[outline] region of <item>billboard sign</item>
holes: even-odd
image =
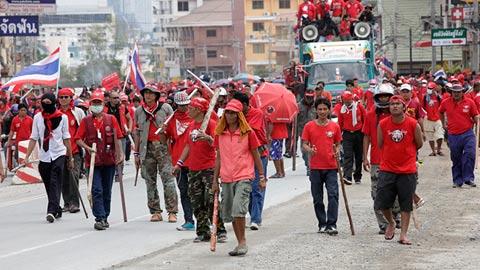
[[[51,14],[56,12],[56,0],[0,0],[0,13],[11,14]]]
[[[449,46],[466,45],[467,41],[467,28],[450,28],[448,29],[432,29],[431,34],[432,46]]]
[[[39,36],[39,16],[0,16],[0,36]]]

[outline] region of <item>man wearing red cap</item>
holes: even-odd
[[[450,150],[450,155],[452,162],[452,168],[453,188],[457,188],[461,187],[465,184],[476,188],[474,181],[475,176],[474,171],[476,159],[476,149],[475,136],[472,129],[474,124],[479,124],[479,117],[477,108],[473,100],[463,97],[463,86],[459,84],[454,84],[451,88],[452,92],[452,96],[444,100],[441,104],[439,110],[441,119],[444,129],[448,131],[448,142]]]
[[[136,166],[141,166],[141,176],[145,179],[147,190],[148,207],[151,215],[150,222],[158,222],[163,220],[161,213],[162,211],[157,186],[157,175],[160,174],[163,185],[165,204],[168,215],[168,221],[174,224],[177,220],[176,215],[178,211],[178,200],[175,182],[175,178],[172,174],[172,167],[171,158],[166,142],[166,138],[164,134],[156,134],[156,131],[163,125],[165,121],[173,112],[172,107],[160,99],[160,93],[155,85],[148,85],[140,92],[143,97],[144,103],[135,110],[135,121],[137,124],[135,132],[135,149],[134,153]]]
[[[382,159],[380,167],[379,179],[375,201],[375,209],[382,211],[388,223],[385,233],[385,240],[393,240],[395,231],[395,221],[392,213],[392,209],[397,195],[401,211],[401,233],[398,243],[405,245],[412,245],[407,236],[411,212],[413,209],[413,199],[416,187],[416,171],[417,173],[416,158],[417,150],[423,146],[422,133],[419,125],[416,120],[406,115],[406,104],[402,97],[397,95],[390,98],[389,103],[389,108],[391,115],[380,121],[377,134],[378,138],[378,145],[382,152]]]
[[[363,136],[362,129],[365,118],[366,112],[362,104],[358,101],[354,101],[354,97],[353,93],[349,91],[345,91],[342,95],[343,104],[338,115],[338,123],[342,131],[342,143],[344,154],[343,171],[344,169],[344,177],[343,181],[348,185],[352,185],[352,174],[356,184],[360,184],[362,176],[362,166],[363,160],[362,156],[363,144]],[[355,170],[353,173],[353,166],[355,163]]]
[[[64,204],[63,211],[66,212],[75,213],[79,212],[79,203],[78,192],[77,190],[80,176],[80,172],[82,159],[80,151],[74,139],[71,143],[72,152],[74,160],[74,168],[67,173],[65,173],[63,178],[62,193]],[[58,91],[59,110],[68,117],[68,122],[69,132],[72,138],[75,138],[78,129],[82,120],[86,116],[82,109],[73,106],[73,102],[74,90],[70,88],[63,88]],[[76,184],[73,183],[74,180]]]
[[[214,193],[212,190],[212,182],[214,178],[215,159],[214,136],[216,122],[212,119],[209,119],[207,127],[205,131],[200,130],[204,118],[209,106],[209,102],[203,98],[195,98],[190,102],[188,114],[193,120],[187,131],[188,141],[178,161],[174,168],[174,173],[177,174],[182,166],[187,166],[189,170],[189,188],[188,192],[197,222],[196,232],[197,236],[193,242],[204,242],[210,240],[210,225],[212,221],[214,198]],[[219,214],[218,225],[218,242],[226,242],[226,231],[222,219]]]
[[[430,82],[427,87],[428,87],[426,93],[422,97],[421,103],[423,108],[426,112],[426,118],[424,121],[424,129],[426,138],[430,146],[432,151],[429,156],[434,156],[438,155],[443,156],[443,153],[441,148],[444,136],[444,132],[440,118],[439,108],[442,100],[441,93],[437,92],[437,88],[435,83]],[[438,145],[435,148],[435,142]]]
[[[252,182],[255,177],[254,168],[258,170],[260,179],[259,184],[260,189],[264,189],[266,185],[266,180],[258,149],[261,144],[257,139],[255,134],[248,124],[243,113],[244,106],[239,100],[233,99],[227,105],[225,109],[225,115],[220,120],[215,131],[215,146],[217,150],[213,183],[213,192],[219,191],[218,182],[220,177],[222,188],[222,200],[221,205],[222,213],[222,217],[225,222],[232,222],[233,227],[237,240],[238,244],[233,250],[229,252],[229,256],[242,256],[246,254],[248,250],[246,243],[245,232],[246,221],[245,217],[248,212],[249,196],[252,190]]]
[[[108,218],[110,214],[111,204],[111,194],[116,165],[122,163],[124,158],[121,143],[117,135],[122,132],[115,117],[109,114],[104,113],[104,96],[101,90],[97,90],[91,95],[90,106],[91,114],[82,119],[75,138],[77,144],[86,150],[85,166],[89,167],[91,155],[93,151],[93,143],[96,143],[95,159],[94,168],[88,168],[93,171],[92,190],[92,203],[93,201],[92,211],[95,218],[94,228],[97,230],[104,230],[109,228]]]

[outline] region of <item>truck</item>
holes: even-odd
[[[317,83],[322,80],[325,84],[325,90],[330,92],[334,97],[340,95],[346,88],[345,84],[346,80],[357,78],[359,84],[363,89],[367,89],[369,80],[378,77],[378,72],[375,65],[375,58],[373,39],[366,40],[339,41],[337,42],[301,42],[299,45],[299,54],[300,62],[308,73],[308,77],[305,79],[306,89],[314,89]]]

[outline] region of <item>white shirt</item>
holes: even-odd
[[[41,162],[45,162],[49,163],[54,160],[61,156],[66,155],[66,148],[63,142],[64,139],[70,139],[71,137],[69,132],[68,123],[68,118],[66,115],[62,115],[62,119],[59,124],[57,128],[52,131],[52,136],[49,141],[49,150],[45,152],[42,145],[44,138],[45,127],[44,120],[41,111],[34,116],[33,121],[32,131],[30,139],[37,141],[40,145],[39,150],[39,159]]]

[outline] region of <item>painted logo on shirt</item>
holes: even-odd
[[[332,138],[334,134],[334,132],[332,131],[328,131],[327,130],[326,135],[328,138]]]
[[[110,126],[106,126],[105,129],[105,131],[110,132],[111,130]]]
[[[70,122],[70,125],[73,126],[75,125],[75,120],[72,119]]]
[[[470,106],[468,105],[464,105],[463,107],[463,111],[464,113],[468,113],[470,109]]]
[[[389,134],[389,135],[394,142],[398,143],[402,141],[404,137],[407,132],[405,131],[399,130],[395,130],[387,133]]]
[[[276,109],[272,106],[268,106],[266,111],[267,111],[268,114],[272,114],[275,110]]]

